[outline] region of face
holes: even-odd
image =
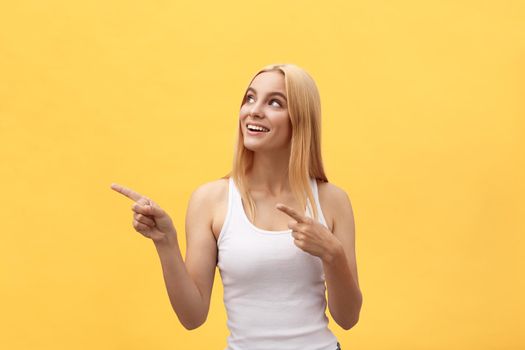
[[[239,119],[245,147],[253,151],[264,151],[280,149],[288,147],[291,138],[292,128],[288,112],[288,107],[286,97],[285,83],[283,73],[272,71],[258,74],[253,80],[246,92],[240,112]],[[264,126],[268,131],[252,131],[247,128],[249,124],[254,124]]]

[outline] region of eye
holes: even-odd
[[[282,107],[281,103],[278,99],[274,99],[272,100],[271,101],[271,102],[276,101],[277,102],[279,107]]]
[[[271,103],[276,102],[278,103],[278,107],[282,107],[282,106],[281,102],[277,99],[273,99],[269,102]],[[251,102],[248,100],[253,99],[253,95],[249,94],[247,95],[246,96],[246,102]]]

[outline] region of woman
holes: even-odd
[[[187,253],[184,262],[179,248],[176,231],[170,218],[160,206],[149,198],[117,184],[112,184],[111,188],[135,201],[133,205],[135,230],[153,240],[161,261],[165,283],[172,307],[185,328],[194,329],[203,324],[207,318],[216,265],[220,272],[224,288],[224,300],[228,318],[229,337],[227,350],[284,350],[288,349],[321,350],[341,349],[339,342],[327,326],[325,293],[328,289],[328,306],[333,319],[346,331],[357,323],[362,303],[356,266],[353,209],[345,191],[328,182],[323,169],[320,147],[321,115],[319,94],[315,83],[308,73],[294,64],[267,65],[253,76],[242,100],[239,117],[239,131],[232,171],[222,178],[199,186],[190,197],[186,219]]]

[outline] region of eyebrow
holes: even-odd
[[[269,93],[270,97],[272,95],[278,95],[282,97],[285,101],[287,101],[286,97],[283,93],[279,92],[275,92],[277,91]],[[247,92],[250,91],[252,91],[257,94],[257,92],[254,88],[250,87],[248,87]]]

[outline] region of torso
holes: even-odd
[[[304,208],[301,210],[291,194],[285,197],[279,198],[267,198],[257,193],[251,193],[257,208],[257,216],[255,222],[252,222],[255,226],[265,230],[277,231],[289,229],[288,222],[294,219],[275,208],[275,204],[279,202],[291,207],[304,214]],[[212,233],[217,241],[225,219],[228,205],[228,193],[229,179],[219,179],[214,182],[212,198],[214,199],[209,203],[214,203],[212,210]],[[328,202],[327,193],[328,187],[332,184],[317,181],[320,205],[328,227],[332,232],[333,222],[332,211]],[[248,213],[247,207],[247,203],[243,203],[245,213]]]

